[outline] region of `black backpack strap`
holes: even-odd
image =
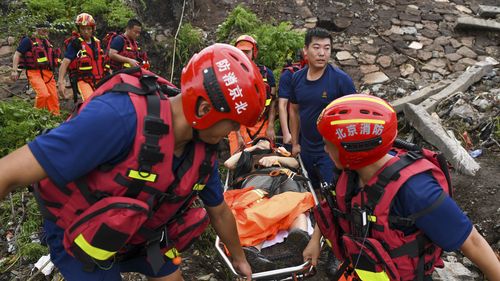
[[[422,154],[418,152],[414,151],[410,151],[399,157],[401,158],[391,165],[386,167],[378,176],[377,182],[371,186],[365,188],[367,195],[368,199],[367,206],[370,210],[374,210],[375,207],[378,203],[382,197],[385,191],[385,187],[392,181],[398,179],[400,175],[399,172],[413,163],[417,160],[423,158]]]

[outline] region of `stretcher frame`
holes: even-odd
[[[307,261],[300,265],[287,267],[273,270],[254,273],[252,275],[252,280],[260,280],[264,279],[269,280],[298,280],[306,277],[309,275],[311,275],[314,269],[312,265]],[[218,253],[226,265],[230,270],[232,274],[236,277],[244,277],[238,274],[232,265],[230,259],[227,255],[223,244],[220,240],[219,236],[216,236],[214,245]],[[309,190],[313,197],[316,207],[319,203],[319,201],[316,194],[310,181],[307,181],[307,186]],[[299,154],[297,157],[302,174],[304,177],[309,178],[301,158]],[[224,192],[229,188],[229,184],[230,172],[228,171],[224,187]],[[323,246],[323,240],[322,238],[321,247]]]

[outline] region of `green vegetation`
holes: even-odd
[[[292,25],[288,22],[282,22],[278,24],[263,23],[255,14],[245,8],[240,4],[230,13],[225,21],[221,25],[217,31],[217,41],[234,44],[237,37],[243,34],[248,34],[255,38],[258,43],[259,51],[257,62],[266,66],[274,70],[276,78],[279,78],[279,74],[283,65],[292,58],[296,50],[302,48],[304,44],[304,34],[292,30]]]
[[[57,32],[66,33],[70,31],[74,26],[73,22],[75,18],[79,13],[86,12],[92,15],[96,20],[98,25],[97,29],[106,28],[123,28],[129,19],[135,16],[133,10],[127,6],[125,1],[121,0],[26,0],[22,1],[12,1],[9,5],[8,10],[0,20],[2,31],[7,32],[18,37],[29,33],[34,30],[34,26],[37,22],[44,21],[50,21],[54,26],[53,31]]]
[[[25,260],[32,262],[36,261],[40,256],[48,253],[47,248],[33,241],[32,236],[38,234],[40,230],[42,222],[42,218],[38,210],[37,204],[31,194],[24,189],[13,193],[9,199],[0,202],[0,232],[10,231],[15,237],[16,256],[21,257]],[[14,99],[0,102],[0,157],[4,156],[10,152],[22,146],[39,134],[46,128],[52,128],[57,126],[64,118],[51,115],[47,110],[34,109],[31,103],[20,99]],[[0,271],[4,270],[3,266]],[[8,262],[5,266],[9,266]]]
[[[194,27],[189,23],[184,23],[181,27],[177,39],[176,54],[176,58],[180,65],[185,65],[193,54],[199,51],[203,48],[203,44],[202,31]]]

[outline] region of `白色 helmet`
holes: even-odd
[[[232,120],[246,126],[253,126],[259,119],[263,113],[266,95],[265,86],[261,75],[255,64],[251,61],[238,49],[228,44],[215,44],[194,55],[183,69],[181,77],[181,91],[184,115],[194,129],[205,129],[224,119]],[[203,116],[198,116],[197,109],[200,99],[204,99],[212,105],[212,109]]]
[[[335,145],[338,150],[338,155],[340,163],[344,168],[355,170],[366,166],[373,163],[381,158],[389,152],[397,135],[397,118],[395,110],[385,101],[377,97],[363,94],[354,94],[341,97],[333,101],[326,107],[318,118],[317,127],[321,135],[328,141]]]
[[[94,19],[90,14],[86,13],[82,13],[76,16],[75,23],[77,26],[90,26],[95,28],[96,24]]]

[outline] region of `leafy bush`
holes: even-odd
[[[251,35],[258,42],[259,52],[257,62],[268,67],[274,71],[276,78],[278,78],[282,67],[292,56],[296,50],[302,48],[304,44],[304,34],[293,30],[290,22],[282,22],[277,25],[266,23],[262,23],[255,14],[239,5],[230,13],[226,20],[222,23],[217,32],[219,42],[227,42],[233,44],[238,36],[245,34]]]
[[[63,119],[63,117],[54,116],[46,110],[34,109],[31,103],[18,99],[6,101],[0,102],[0,157],[4,156],[10,152],[22,146],[33,139],[36,136],[41,133],[43,129],[56,127]]]
[[[9,6],[8,10],[0,20],[1,28],[10,34],[19,37],[33,31],[35,23],[42,21],[49,21],[59,27],[54,31],[67,32],[74,28],[73,22],[75,18],[79,13],[86,12],[92,15],[96,20],[98,25],[98,29],[109,27],[115,29],[124,27],[129,19],[135,17],[133,10],[127,6],[125,1],[121,0],[27,0],[23,1],[12,1]]]
[[[184,23],[181,27],[177,38],[176,55],[180,65],[186,64],[192,55],[202,49],[203,45],[203,40],[201,30],[193,27],[190,23]]]
[[[244,6],[240,4],[230,13],[226,19],[220,26],[217,31],[217,42],[227,42],[239,35],[245,33],[249,33],[256,29],[260,26],[261,22],[255,14],[248,10],[244,8]]]

